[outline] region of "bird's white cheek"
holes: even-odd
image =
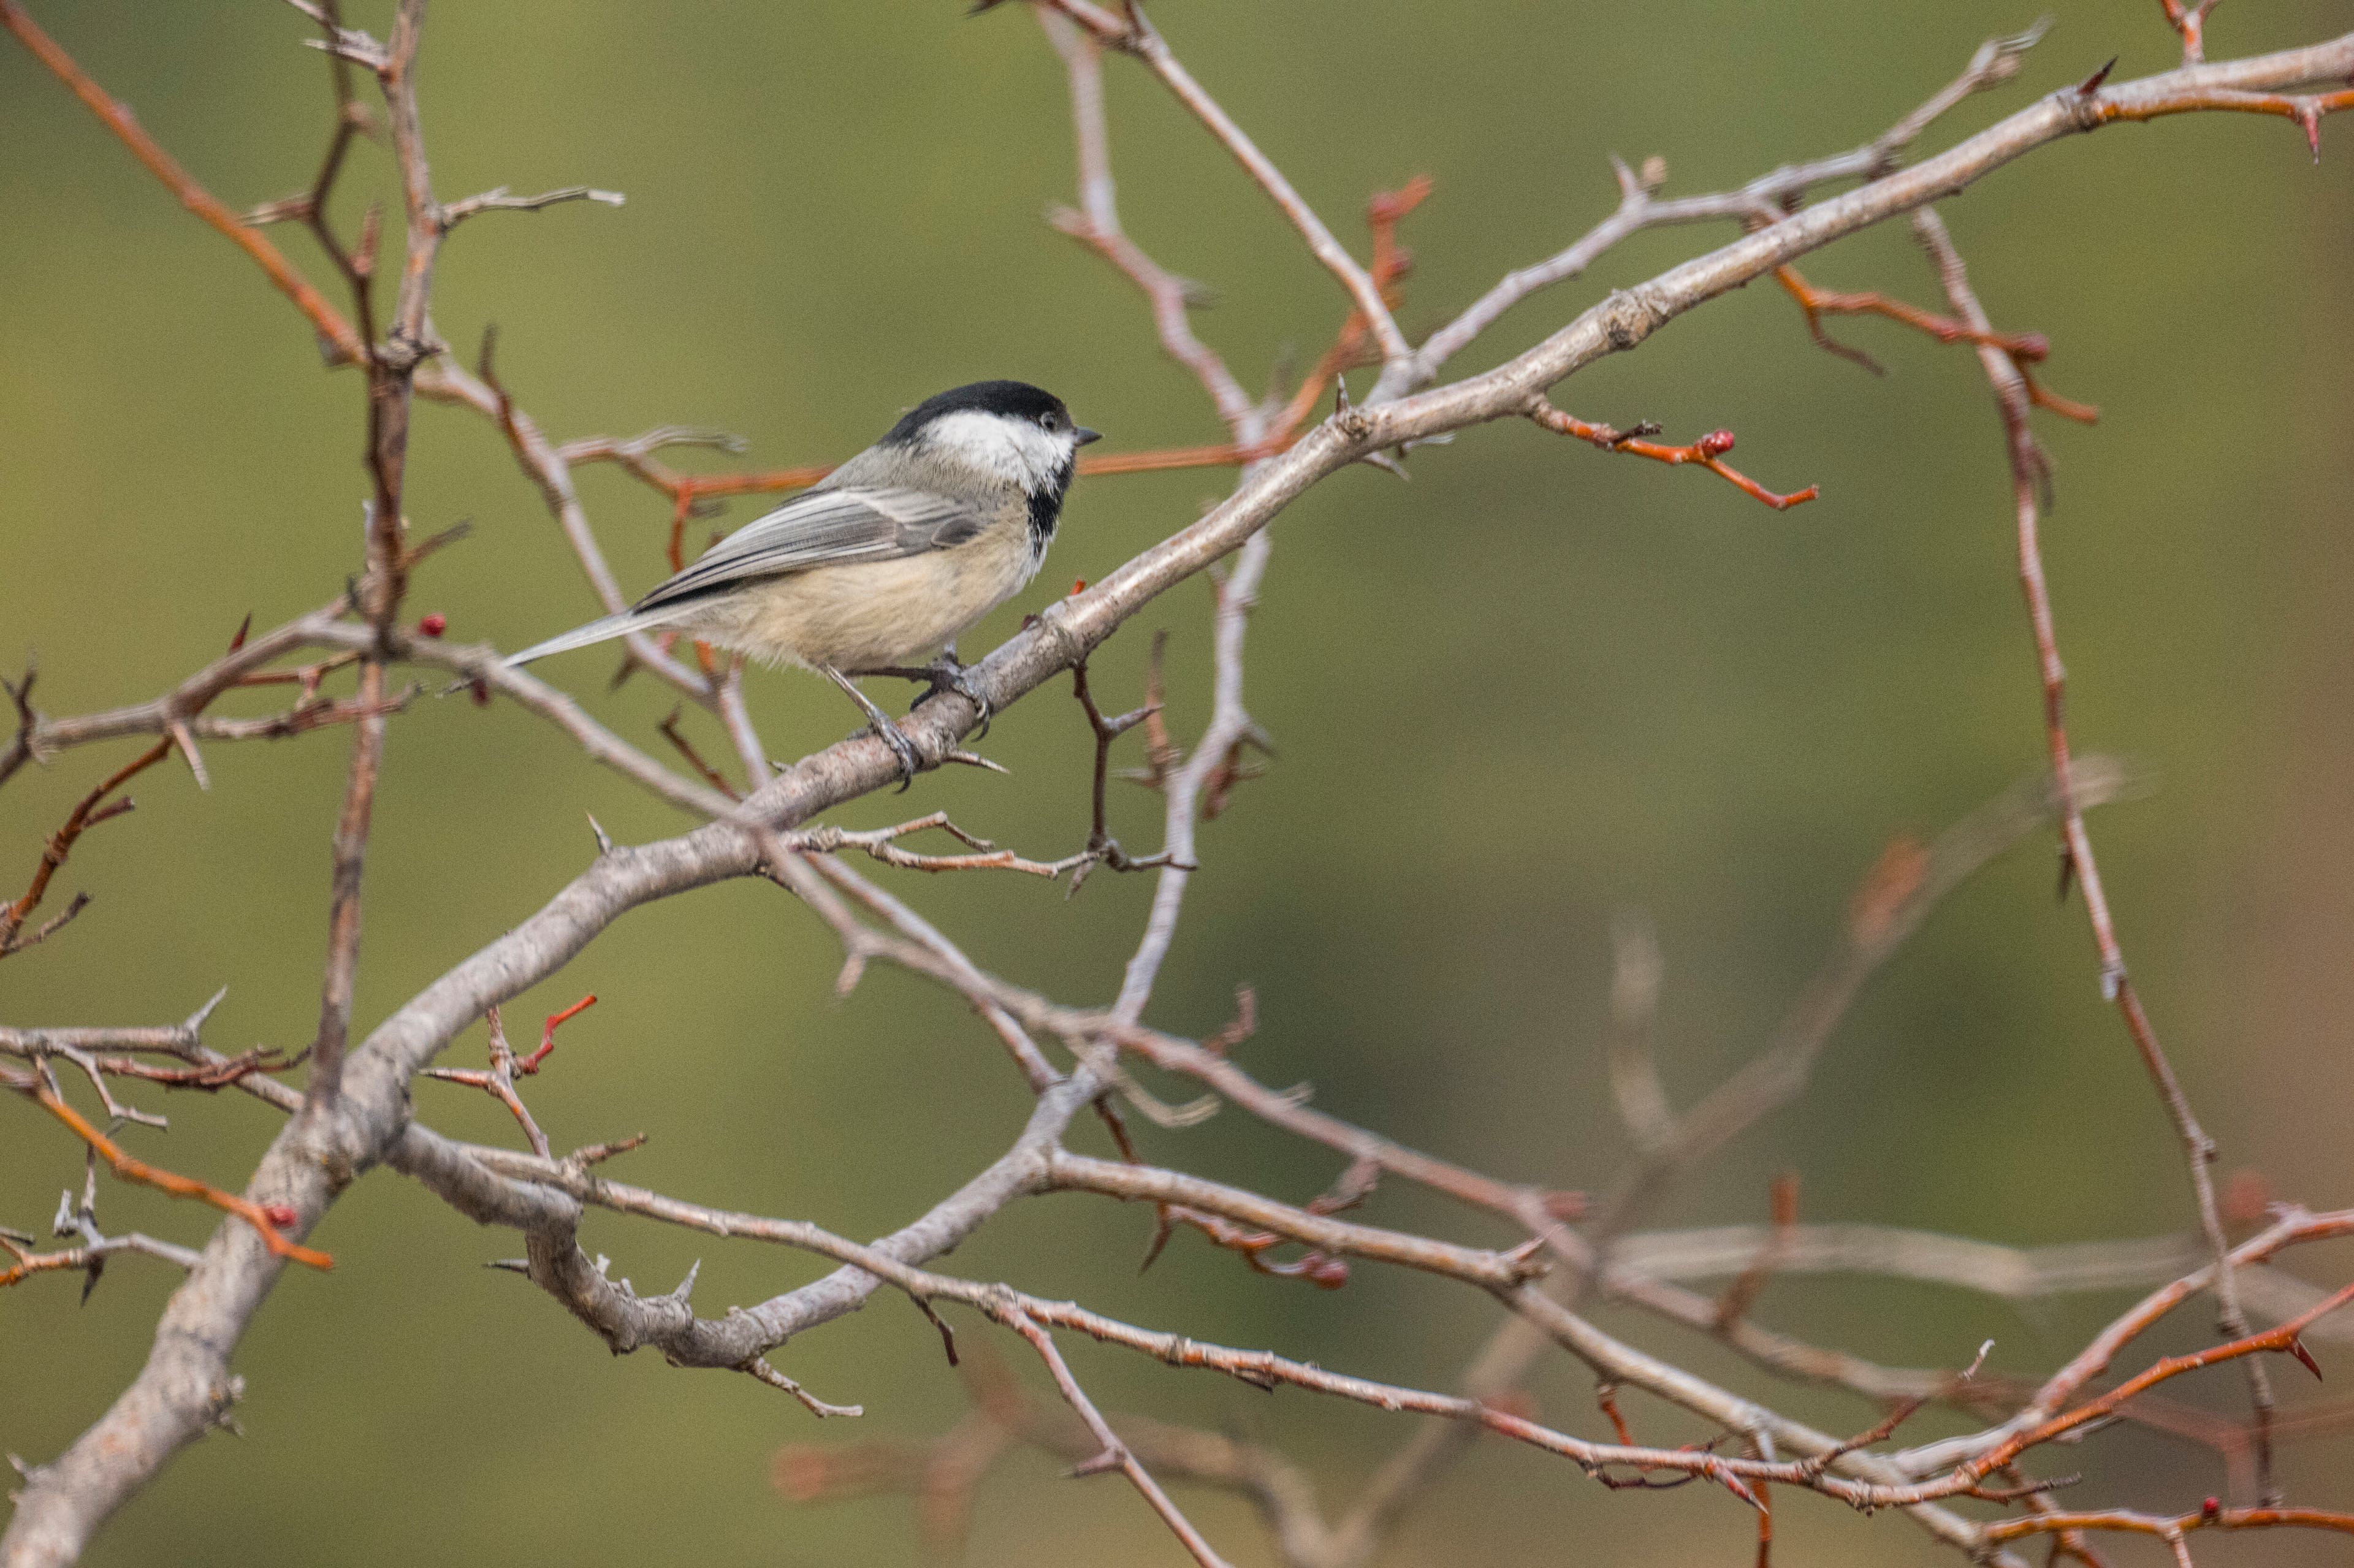
[[[963,410],[938,418],[927,428],[926,438],[939,451],[963,465],[1019,484],[1026,491],[1036,491],[1052,484],[1076,448],[1070,436],[1048,431],[1032,421]]]
[[[957,464],[1019,483],[1026,479],[1027,463],[1018,441],[1018,426],[996,416],[967,411],[942,416],[926,428],[925,440]]]
[[[1055,434],[1034,426],[1017,427],[1013,439],[1025,473],[1024,488],[1033,492],[1053,486],[1076,450],[1076,442],[1067,437]]]

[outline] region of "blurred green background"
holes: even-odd
[[[2015,575],[1998,427],[1974,362],[1878,322],[1838,329],[1889,366],[1879,381],[1809,344],[1790,302],[1768,283],[1555,390],[1587,418],[1728,428],[1756,477],[1823,498],[1771,514],[1705,476],[1613,459],[1519,425],[1417,453],[1410,485],[1367,469],[1338,476],[1278,524],[1250,693],[1282,748],[1207,829],[1188,915],[1151,1016],[1188,1033],[1257,985],[1265,1025],[1245,1059],[1332,1110],[1498,1174],[1605,1184],[1627,1158],[1600,1065],[1612,911],[1657,920],[1669,974],[1658,1036],[1670,1092],[1686,1104],[1755,1050],[1828,946],[1852,887],[1893,834],[1933,832],[2039,764],[2039,698]],[[2103,409],[2097,429],[2043,423],[2060,468],[2049,560],[2084,748],[2124,753],[2162,787],[2094,821],[2135,973],[2224,1159],[2315,1206],[2348,1202],[2354,671],[2339,586],[2354,564],[2354,125],[2327,128],[2317,170],[2291,126],[2254,116],[2129,127],[2039,153],[1945,212],[1997,324],[2051,334],[2049,381]],[[1072,182],[1065,84],[1017,6],[968,21],[949,0],[649,8],[606,0],[433,10],[420,78],[443,197],[587,182],[628,192],[618,210],[493,217],[445,252],[437,323],[469,356],[482,327],[520,403],[560,439],[671,422],[737,430],[758,466],[838,458],[907,404],[966,379],[1007,375],[1062,392],[1115,450],[1217,440],[1125,281],[1039,220]],[[333,1274],[281,1284],[239,1353],[244,1433],[186,1452],[101,1538],[105,1563],[922,1561],[903,1499],[798,1509],[768,1479],[779,1444],[922,1440],[963,1408],[931,1332],[903,1303],[792,1344],[779,1364],[864,1421],[827,1425],[749,1381],[617,1361],[550,1300],[483,1261],[520,1250],[380,1172],[331,1215]],[[359,560],[360,390],[252,268],[185,214],[44,71],[0,48],[0,658],[41,657],[41,704],[60,715],[146,698],[258,626],[324,601]],[[1419,335],[1504,270],[1552,252],[1615,199],[1605,154],[1664,154],[1673,194],[1868,139],[2033,7],[1901,7],[1858,0],[1624,6],[1181,0],[1159,17],[1172,44],[1362,250],[1363,198],[1426,172],[1438,193],[1408,224],[1419,264],[1403,316]],[[1026,1096],[960,1007],[878,970],[838,1006],[830,936],[773,888],[742,885],[631,915],[513,1015],[595,991],[529,1098],[558,1146],[652,1133],[623,1178],[865,1236],[911,1218],[1009,1140]],[[2080,906],[2054,905],[2048,837],[1974,881],[1866,993],[1801,1101],[1747,1135],[1655,1212],[1654,1224],[1762,1220],[1774,1172],[1796,1169],[1812,1217],[1936,1227],[2023,1245],[2180,1227],[2190,1213],[2176,1149],[2125,1037],[2102,1004]],[[184,1015],[223,983],[221,1048],[305,1041],[313,1025],[342,730],[275,745],[213,745],[209,794],[175,764],[140,780],[134,816],[93,832],[59,880],[97,901],[70,931],[0,968],[0,1019],[153,1023]],[[662,836],[683,821],[504,705],[425,700],[396,723],[368,870],[362,1028],[546,898],[588,862],[592,810],[619,838]],[[1148,1217],[1108,1202],[1058,1198],[993,1222],[951,1266],[1107,1310],[1409,1383],[1443,1383],[1496,1320],[1460,1289],[1364,1268],[1333,1295],[1249,1273],[1182,1236],[1138,1278]],[[35,13],[199,177],[234,207],[298,190],[319,152],[329,96],[302,23],[283,7],[50,0]],[[1108,64],[1117,171],[1130,232],[1169,267],[1220,291],[1199,327],[1253,387],[1339,324],[1342,302],[1263,199],[1140,70]],[[1750,1525],[1721,1495],[1605,1493],[1557,1462],[1494,1444],[1447,1479],[1394,1537],[1387,1562],[1492,1554],[1637,1563],[1745,1552]],[[416,585],[456,637],[516,646],[595,608],[535,492],[472,414],[424,407],[409,503],[419,530],[476,524]],[[52,1456],[101,1411],[141,1361],[172,1281],[155,1264],[118,1261],[86,1308],[70,1279],[0,1297],[0,1449]],[[1783,1281],[1761,1320],[1910,1364],[1956,1364],[1989,1335],[2000,1371],[2047,1369],[2120,1298],[2048,1302],[2031,1312],[1918,1287]],[[1147,879],[1099,876],[1076,899],[1010,878],[895,883],[984,964],[1062,998],[1108,997],[1150,895]],[[986,745],[1010,779],[957,771],[846,810],[855,826],[949,809],[1027,853],[1062,854],[1085,833],[1087,732],[1059,685],[1005,715]],[[1397,1417],[1072,1352],[1100,1401],[1279,1443],[1312,1467],[1329,1503],[1406,1435]],[[1011,1460],[981,1493],[971,1556],[983,1563],[1178,1561],[1143,1507],[1119,1485]],[[966,647],[1197,514],[1225,477],[1157,475],[1080,486],[1046,577]],[[2121,76],[2165,68],[2177,46],[2147,0],[2073,0],[2011,88],[1966,106],[1930,146],[2122,55]],[[815,1277],[809,1260],[594,1217],[587,1243],[649,1290],[704,1258],[706,1312]],[[1189,584],[1144,614],[1098,660],[1099,687],[1125,705],[1170,631],[1171,718],[1182,736],[1204,718],[1209,591]],[[1150,1154],[1304,1198],[1338,1163],[1232,1113],[1182,1134],[1145,1130]],[[133,1130],[138,1152],[234,1185],[274,1129],[251,1102],[142,1096],[169,1135]],[[2123,1431],[2071,1457],[2107,1499],[2193,1507],[2221,1471],[2209,1456]],[[32,1107],[0,1104],[0,1224],[45,1225],[80,1150]],[[127,745],[71,752],[0,794],[0,889]],[[1723,232],[1638,237],[1586,278],[1522,306],[1469,356],[1466,371]],[[1780,1510],[1786,1561],[1908,1563],[1935,1554],[1898,1520]],[[610,470],[582,484],[626,583],[661,576],[667,506]],[[792,674],[750,694],[770,747],[792,757],[847,728],[838,696]],[[2304,42],[2346,23],[2343,5],[2250,3],[2221,13],[2219,55]],[[1935,282],[1900,225],[1807,268],[1930,303]],[[669,700],[649,682],[602,690],[609,662],[555,666],[610,725],[652,748]],[[2303,1444],[2285,1470],[2306,1501],[2353,1502],[2354,1445]],[[195,1243],[205,1213],[107,1184],[101,1220]],[[1499,1225],[1397,1186],[1369,1216],[1502,1240]],[[485,1097],[420,1084],[421,1113],[451,1132],[513,1138]],[[1239,1502],[1184,1493],[1239,1561],[1270,1560]],[[1606,1319],[1703,1370],[1766,1387],[1681,1330]],[[1555,1364],[1534,1391],[1553,1417],[1588,1431],[1586,1378]],[[1860,1402],[1779,1393],[1792,1411],[1841,1430],[1869,1425]],[[1132,789],[1114,824],[1132,849],[1158,842],[1157,799]],[[391,191],[369,150],[336,213]],[[2268,1562],[2318,1560],[2314,1541],[2231,1543]],[[1683,1440],[1692,1424],[1648,1401],[1646,1436]]]

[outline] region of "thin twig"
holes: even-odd
[[[621,193],[573,185],[534,196],[518,197],[510,195],[505,185],[451,203],[440,208],[440,228],[444,236],[461,220],[485,211],[539,211],[552,206],[573,201],[585,201],[618,207],[625,204],[626,198]]]
[[[1994,391],[2004,424],[2016,521],[2019,571],[2043,689],[2043,714],[2067,869],[2081,887],[2097,953],[2103,994],[2115,1003],[2176,1130],[2189,1172],[2200,1224],[2216,1260],[2215,1293],[2219,1330],[2234,1339],[2248,1333],[2211,1172],[2217,1150],[2196,1118],[2129,977],[2084,818],[2075,762],[2065,719],[2065,677],[2041,553],[2040,489],[2043,461],[2028,423],[2031,402],[2023,375],[2004,349],[1981,340],[1976,350]],[[1935,211],[1925,207],[1913,217],[1915,234],[1928,251],[1955,312],[1966,323],[1985,332],[1988,320],[1968,282],[1961,258]],[[2274,1404],[2268,1376],[2253,1357],[2243,1367],[2255,1416],[2259,1494],[2267,1506],[2276,1505],[2268,1435]]]
[[[260,1235],[272,1255],[323,1270],[334,1266],[331,1256],[286,1239],[280,1226],[296,1224],[296,1213],[281,1205],[276,1212],[203,1182],[148,1164],[133,1158],[62,1099],[42,1073],[37,1071],[19,1080],[13,1076],[0,1077],[0,1083],[25,1095],[74,1133],[121,1179],[154,1188],[175,1197],[196,1199],[247,1222]]]
[[[1128,5],[1124,21],[1116,22],[1092,5],[1049,0],[1048,4],[1092,35],[1097,42],[1139,58],[1235,160],[1299,230],[1314,257],[1333,273],[1370,326],[1385,362],[1402,362],[1412,353],[1370,275],[1340,244],[1279,170],[1185,69],[1133,2]]]
[[[1585,440],[1603,450],[1638,456],[1671,465],[1698,464],[1777,512],[1816,499],[1820,492],[1813,484],[1789,495],[1774,493],[1721,461],[1723,454],[1734,449],[1734,438],[1729,430],[1716,430],[1686,446],[1668,446],[1639,438],[1659,431],[1656,425],[1644,424],[1626,431],[1578,420],[1541,397],[1532,400],[1528,418],[1543,428]]]
[[[162,760],[176,743],[168,738],[159,742],[101,782],[76,804],[60,828],[47,840],[41,860],[25,893],[13,903],[0,908],[0,959],[37,944],[78,915],[90,900],[79,895],[66,912],[25,936],[24,925],[43,901],[50,881],[86,829],[133,810],[133,801],[128,797],[110,802],[108,798],[138,773]]]

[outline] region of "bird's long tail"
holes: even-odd
[[[508,668],[523,665],[545,657],[625,636],[633,632],[667,624],[670,619],[661,611],[629,610],[607,616],[508,656],[504,662]]]

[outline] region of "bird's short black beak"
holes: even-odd
[[[1076,427],[1074,432],[1077,445],[1085,446],[1101,439],[1102,432],[1085,427]]]

